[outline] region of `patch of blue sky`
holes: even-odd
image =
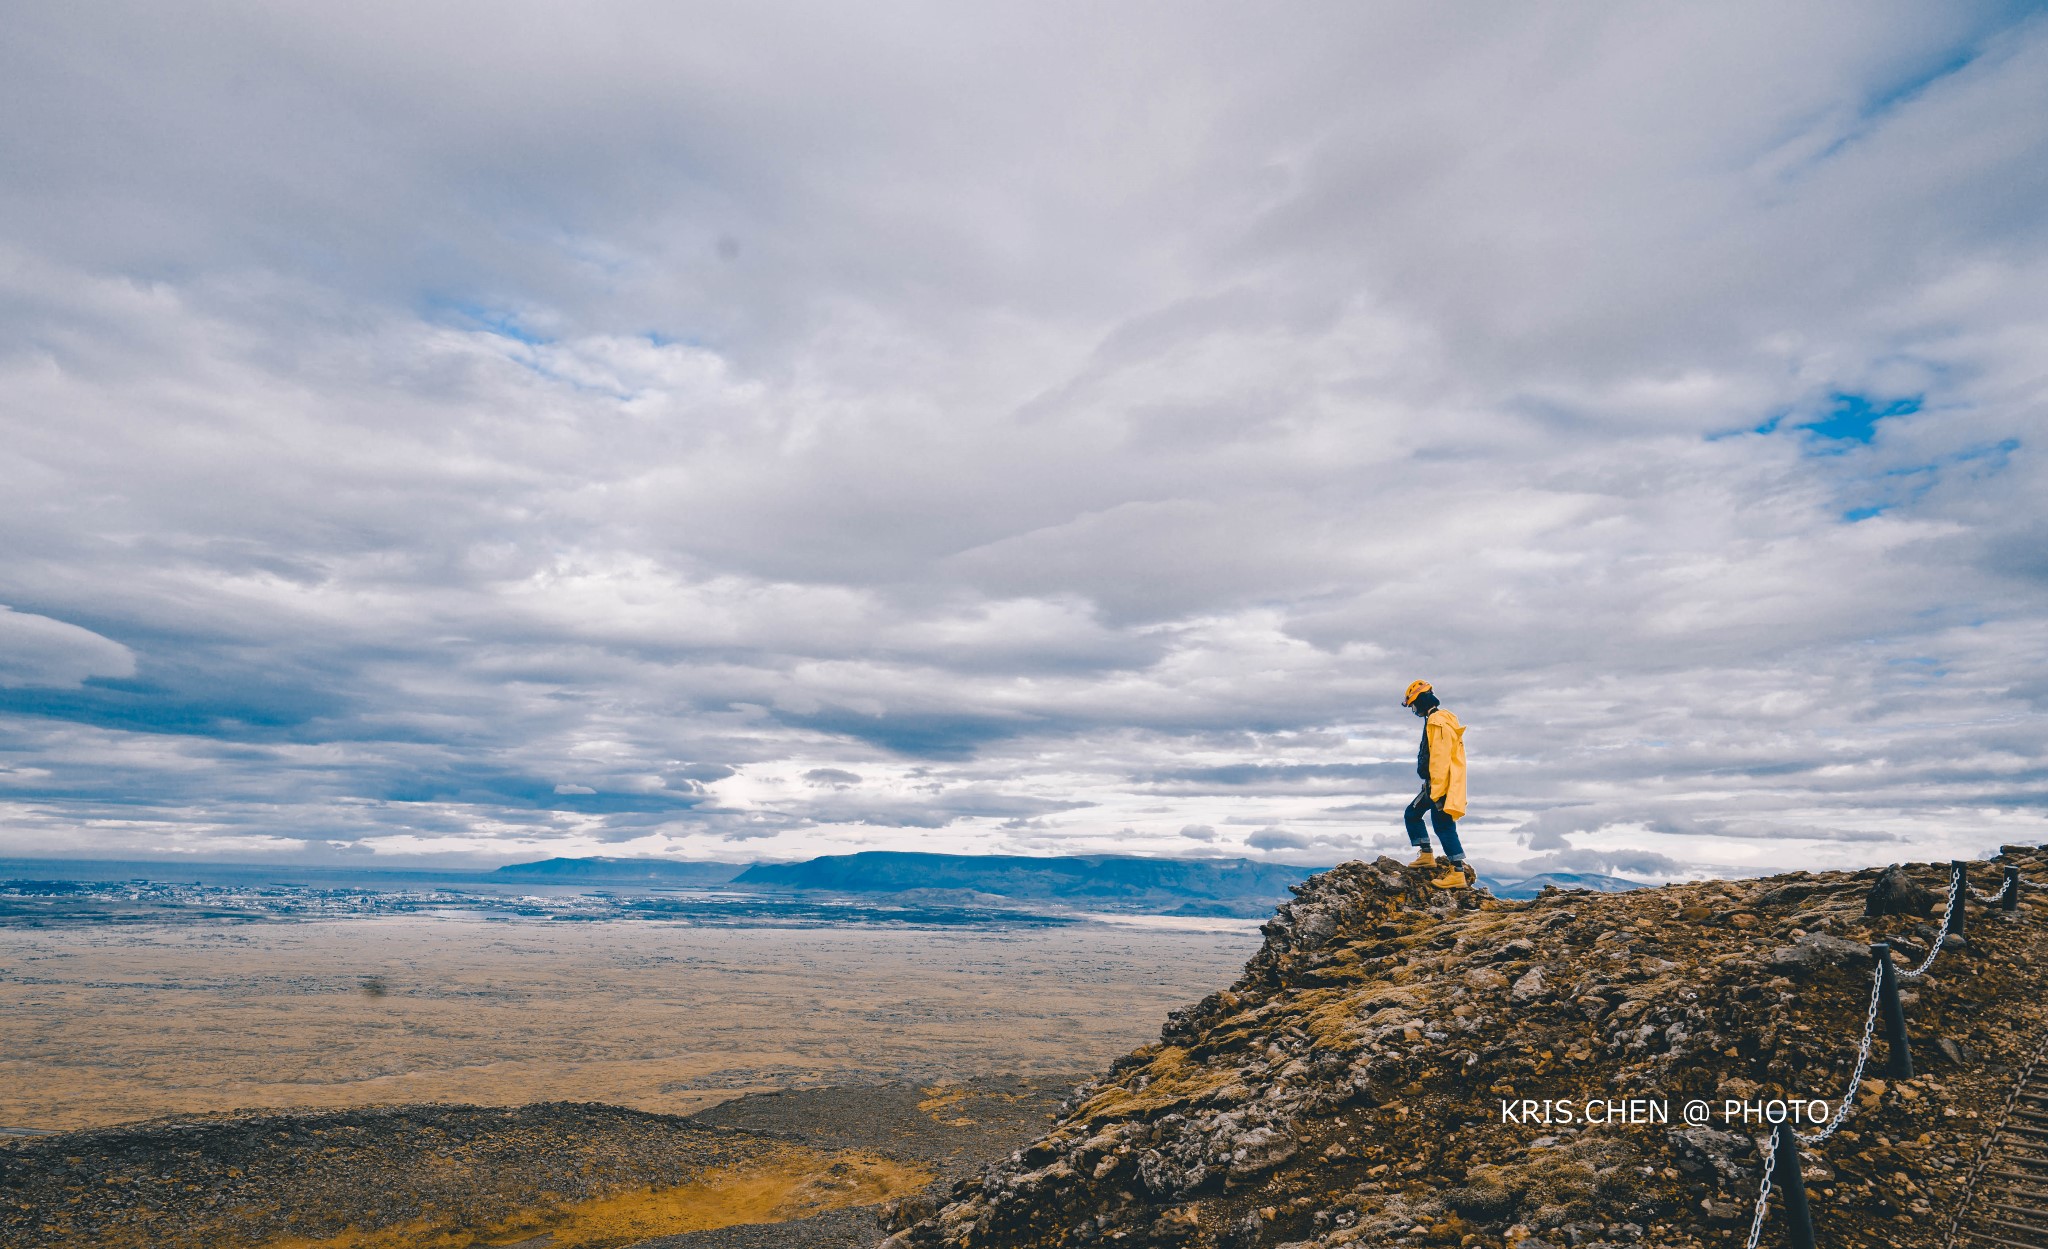
[[[1883,87],[1872,94],[1862,107],[1858,116],[1865,121],[1875,120],[1907,104],[1924,94],[1936,84],[1963,71],[1978,59],[1979,53],[1976,48],[1953,49],[1938,60],[1921,65],[1897,81]]]
[[[601,395],[624,403],[636,397],[634,391],[563,371],[549,363],[549,355],[539,350],[555,346],[556,339],[537,328],[517,311],[457,300],[429,300],[429,312],[434,318],[471,330],[480,330],[519,345],[504,352],[506,359],[547,380],[580,392]],[[644,336],[650,344],[659,347],[667,342],[651,332]]]
[[[1834,454],[1850,448],[1846,444],[1868,445],[1873,441],[1878,424],[1883,420],[1918,413],[1924,406],[1925,396],[1919,394],[1889,398],[1882,398],[1850,392],[1830,392],[1824,412],[1812,420],[1797,421],[1801,409],[1789,408],[1778,410],[1756,425],[1743,429],[1718,431],[1705,436],[1709,442],[1746,435],[1771,435],[1782,431],[1797,430],[1812,435],[1808,451],[1812,454]]]
[[[1937,484],[1940,478],[1941,463],[1930,463],[1893,469],[1859,479],[1855,484],[1879,496],[1870,502],[1847,509],[1842,514],[1843,520],[1853,523],[1883,515],[1890,510],[1915,503]]]
[[[546,345],[554,341],[514,310],[461,300],[434,297],[428,300],[426,309],[429,319],[453,323],[467,329],[480,330],[530,346]]]
[[[1892,509],[1916,502],[1941,481],[1944,472],[1965,468],[1974,477],[1990,476],[2006,468],[2011,453],[2021,445],[2019,439],[2009,438],[1995,443],[1969,447],[1936,461],[1893,468],[1859,479],[1857,484],[1879,495],[1877,499],[1841,512],[1843,521],[1854,523],[1884,514]]]
[[[1818,420],[1802,423],[1796,427],[1829,441],[1868,444],[1873,440],[1879,422],[1888,418],[1911,415],[1923,409],[1924,395],[1914,395],[1885,400],[1863,394],[1837,392],[1830,396],[1830,405],[1825,415]]]
[[[1937,58],[1912,68],[1897,80],[1880,85],[1867,96],[1843,131],[1800,164],[1800,169],[1811,169],[1822,164],[1876,129],[1893,115],[1925,95],[1938,84],[1964,71],[1979,59],[1980,51],[1976,46],[1936,52]]]

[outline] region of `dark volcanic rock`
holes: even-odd
[[[1867,896],[1864,911],[1864,916],[1903,915],[1925,917],[1933,913],[1937,900],[1935,893],[1912,882],[1899,865],[1892,865],[1878,875]]]
[[[1808,933],[1798,938],[1790,945],[1774,950],[1770,957],[1771,966],[1783,969],[1808,969],[1830,965],[1852,966],[1871,963],[1872,956],[1867,946],[1822,933]]]
[[[1977,911],[1968,929],[1980,958],[1949,952],[1907,994],[1910,1027],[1941,1074],[1846,1087],[1869,1004],[1871,923],[1860,911],[1876,871],[1691,884],[1610,895],[1553,892],[1526,903],[1431,889],[1427,874],[1384,859],[1344,865],[1304,883],[1265,929],[1266,941],[1236,984],[1169,1018],[1159,1043],[1133,1052],[1077,1093],[1049,1134],[957,1188],[943,1207],[890,1239],[890,1249],[1043,1249],[1105,1245],[1203,1249],[1331,1249],[1382,1245],[1683,1247],[1739,1243],[1756,1195],[1765,1125],[1740,1109],[1780,1098],[1853,1107],[1839,1133],[1805,1160],[1806,1184],[1830,1246],[1934,1245],[2016,1068],[2026,1065],[2048,1030],[2048,899],[2030,887],[2018,912]],[[1887,896],[1906,897],[1946,878],[1945,864],[1894,869]],[[2009,850],[2032,882],[2048,881],[2048,853]],[[1694,1099],[1711,1107],[1707,1123],[1687,1124],[1680,1111]]]
[[[1078,1076],[984,1077],[936,1090],[898,1084],[791,1090],[742,1096],[692,1115],[690,1123],[776,1136],[825,1150],[871,1149],[932,1166],[944,1187],[1008,1155],[1015,1147],[1041,1136],[1059,1105],[1080,1080]]]
[[[684,1119],[595,1104],[543,1103],[514,1108],[429,1105],[180,1118],[43,1137],[0,1146],[0,1245],[15,1249],[84,1245],[107,1249],[237,1249],[318,1239],[345,1232],[421,1245],[485,1244],[475,1233],[513,1214],[628,1191],[664,1188],[722,1170],[791,1157],[792,1148],[814,1151],[819,1164],[876,1153],[936,1172],[932,1189],[877,1206],[825,1210],[807,1218],[683,1233],[640,1242],[661,1249],[870,1249],[886,1235],[881,1219],[928,1215],[950,1186],[1041,1134],[1075,1081],[1058,1077],[990,1077],[935,1089],[892,1085],[816,1089],[746,1096]],[[387,1230],[417,1219],[430,1211],[439,1225],[415,1235]]]
[[[807,1218],[777,1223],[740,1225],[639,1241],[632,1249],[871,1249],[885,1239],[886,1231],[871,1208],[862,1207],[828,1212]]]
[[[89,1245],[147,1245],[155,1249],[256,1245],[293,1238],[316,1239],[400,1224],[431,1210],[451,1228],[482,1227],[523,1205],[596,1196],[623,1188],[676,1185],[712,1168],[754,1160],[777,1146],[773,1139],[696,1125],[685,1119],[596,1104],[540,1103],[516,1108],[432,1104],[347,1110],[180,1117],[43,1137],[0,1146],[0,1241],[12,1249]]]

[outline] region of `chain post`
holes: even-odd
[[[1951,890],[1954,901],[1951,908],[1953,912],[1948,931],[1959,937],[1964,936],[1966,926],[1968,889],[1966,861],[1954,860],[1951,864],[1952,875]]]
[[[1777,1124],[1776,1154],[1781,1159],[1782,1181],[1790,1244],[1795,1249],[1815,1249],[1815,1238],[1803,1175],[1803,1165],[1797,1133],[1788,1120]]]
[[[1914,1074],[1903,1009],[1891,960],[1891,947],[1886,941],[1871,944],[1870,949],[1878,970],[1879,994],[1879,1009],[1883,1020],[1889,1053],[1885,1074],[1890,1079],[1911,1079]]]
[[[2007,865],[2004,869],[2004,886],[2000,899],[2000,908],[2005,911],[2013,911],[2017,909],[2019,893],[2019,868],[2014,865]]]

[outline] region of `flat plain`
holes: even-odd
[[[436,1102],[517,1105],[541,1101],[593,1101],[664,1113],[688,1113],[748,1091],[871,1083],[932,1085],[996,1074],[1039,1075],[1093,1070],[1155,1036],[1166,1013],[1230,982],[1259,941],[1252,924],[1168,927],[1093,923],[1051,928],[732,928],[650,922],[594,923],[411,917],[267,923],[194,923],[0,929],[0,1127],[69,1130],[198,1112]]]

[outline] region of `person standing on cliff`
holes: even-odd
[[[1466,756],[1463,742],[1464,728],[1455,715],[1442,707],[1429,682],[1418,680],[1408,685],[1402,703],[1425,722],[1416,766],[1421,782],[1420,791],[1403,812],[1410,843],[1420,851],[1411,867],[1430,868],[1438,865],[1423,821],[1426,814],[1444,853],[1445,870],[1430,882],[1439,889],[1464,889],[1476,880],[1476,871],[1467,864],[1455,823],[1466,813]]]

